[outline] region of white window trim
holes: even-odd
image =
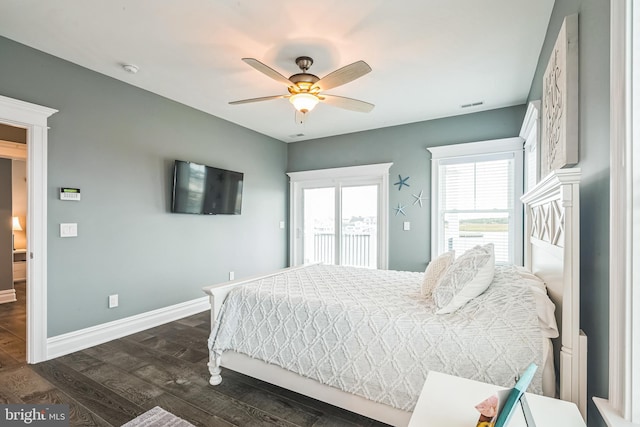
[[[634,0],[611,1],[611,27],[610,142],[610,250],[609,365],[609,399],[593,398],[608,427],[640,426],[640,198],[634,188],[640,188],[640,153],[638,149],[640,129],[640,36],[637,25],[634,32],[634,23],[640,19],[640,8]]]
[[[537,100],[529,102],[521,130],[519,135],[524,141],[524,172],[525,192],[532,188],[536,183],[540,181],[540,152],[539,148],[540,132],[541,102]],[[535,156],[535,183],[528,183],[529,169],[529,157]]]
[[[302,211],[300,212],[301,188],[311,188],[316,185],[330,181],[343,181],[351,183],[356,183],[364,181],[375,181],[380,185],[378,209],[378,269],[388,269],[388,230],[389,184],[389,170],[393,163],[376,164],[295,172],[286,173],[290,179],[290,265],[298,265],[302,262],[299,258],[300,251]]]
[[[439,211],[439,197],[437,197],[439,185],[439,160],[448,158],[494,154],[510,152],[515,152],[515,163],[523,165],[523,139],[519,137],[508,138],[434,147],[430,147],[426,149],[432,153],[432,168],[431,191],[433,199],[431,217],[431,255],[433,259],[438,253],[438,246],[440,242],[438,225]],[[523,230],[523,205],[519,198],[522,194],[524,173],[516,173],[514,185],[516,189],[514,226],[516,230]],[[523,231],[514,233],[514,263],[522,265],[523,259]]]

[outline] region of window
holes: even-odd
[[[291,181],[291,251],[290,256],[292,265],[316,262],[331,264],[373,268],[387,268],[388,262],[387,237],[388,173],[391,163],[288,173]]]
[[[476,245],[491,243],[495,244],[496,263],[522,263],[522,205],[520,201],[523,183],[522,138],[509,138],[497,140],[429,148],[432,154],[432,192],[434,202],[432,206],[432,257],[450,250],[455,250],[458,255]]]

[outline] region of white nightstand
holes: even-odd
[[[410,421],[409,427],[470,427],[475,426],[479,416],[475,406],[493,393],[504,388],[497,386],[430,371]],[[573,403],[533,394],[527,393],[527,400],[537,427],[586,427],[585,423],[580,414],[577,406]],[[521,410],[517,408],[507,427],[527,427]]]

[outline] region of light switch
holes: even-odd
[[[285,221],[280,221],[279,225],[280,229],[284,229],[285,227]]]
[[[77,223],[61,223],[60,226],[60,237],[77,237]]]
[[[405,231],[409,231],[410,229],[410,222],[408,221],[404,221],[403,226],[403,230]]]

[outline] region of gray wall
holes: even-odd
[[[204,296],[200,287],[229,279],[228,272],[234,270],[237,278],[283,267],[287,260],[287,236],[278,223],[286,218],[287,196],[286,161],[288,147],[283,143],[185,106],[0,37],[0,50],[3,64],[0,76],[0,94],[60,110],[49,119],[48,202],[48,336],[54,336]],[[172,163],[175,158],[245,172],[242,216],[200,216],[169,213]],[[57,192],[61,186],[80,187],[82,196],[81,202],[58,201]],[[78,222],[79,238],[59,238],[59,223]],[[120,294],[120,307],[107,309],[108,294]]]
[[[526,110],[526,105],[518,106],[362,132],[289,144],[288,171],[299,171],[388,162],[393,162],[390,172],[389,225],[389,268],[397,270],[423,271],[430,257],[430,200],[426,201],[421,208],[414,204],[412,194],[418,194],[422,189],[427,197],[431,194],[431,160],[427,147],[470,142],[518,136]],[[400,190],[393,184],[398,181],[398,175],[409,178],[410,187]],[[406,207],[406,216],[394,214],[399,202]],[[403,231],[403,221],[411,221],[411,231]]]
[[[579,166],[582,171],[580,198],[581,226],[581,326],[588,337],[588,426],[605,426],[591,399],[593,395],[605,397],[608,393],[609,259],[609,187],[610,179],[609,148],[609,101],[610,3],[606,0],[556,0],[544,45],[530,93],[530,100],[541,99],[543,74],[564,17],[579,12],[579,109]]]
[[[13,289],[13,285],[12,264],[13,260],[12,243],[12,163],[10,159],[0,158],[0,290],[6,290]]]

